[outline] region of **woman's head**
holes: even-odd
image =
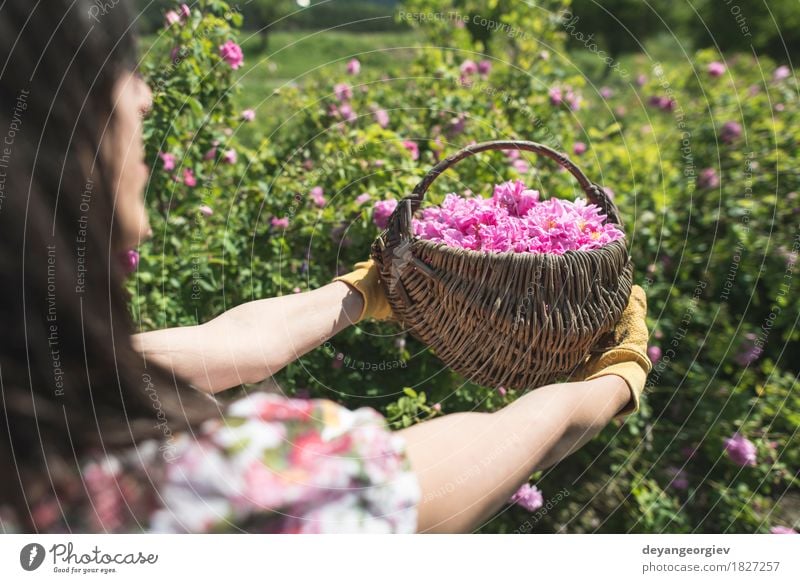
[[[147,436],[158,437],[164,427],[157,415],[167,414],[170,432],[192,426],[218,409],[209,399],[184,388],[170,375],[147,364],[131,347],[132,326],[123,289],[125,270],[117,257],[150,234],[142,193],[147,179],[141,128],[142,114],[149,106],[151,93],[136,72],[136,47],[127,3],[120,0],[99,13],[91,0],[7,0],[0,4],[0,289],[4,290],[0,310],[0,470],[22,465],[33,481],[46,462],[54,473],[92,446],[117,447]],[[12,498],[20,507],[20,485],[0,481],[0,505]]]

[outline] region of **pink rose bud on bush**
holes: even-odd
[[[725,450],[731,460],[738,465],[743,466],[756,466],[756,456],[757,450],[755,445],[749,440],[737,432],[730,438],[725,438]]]
[[[398,204],[398,201],[394,199],[389,199],[387,200],[377,201],[373,208],[373,221],[376,226],[381,229],[385,229],[387,226],[389,218],[396,208]]]
[[[341,101],[340,102],[352,99],[352,88],[346,83],[339,83],[334,86],[334,94],[337,100]]]
[[[362,193],[362,194],[357,197],[356,196],[355,203],[359,205],[360,205],[370,200],[372,196],[368,193]]]
[[[658,346],[653,346],[648,347],[647,351],[648,357],[653,364],[659,362],[662,356],[662,349]]]
[[[478,64],[478,71],[480,75],[487,76],[490,74],[492,67],[491,61],[487,60],[481,60]]]
[[[128,273],[132,273],[137,269],[139,262],[140,257],[139,253],[135,250],[127,250],[121,254],[120,259],[124,270]]]
[[[198,209],[201,214],[207,217],[212,216],[214,211],[213,210],[210,206],[206,205],[201,205]]]
[[[730,121],[723,124],[720,133],[720,139],[725,143],[730,144],[742,136],[742,127],[738,122]]]
[[[176,159],[174,155],[169,153],[163,153],[163,152],[158,154],[161,159],[163,164],[164,171],[170,171],[174,169],[176,163]]]
[[[418,160],[419,156],[419,149],[417,143],[413,141],[407,140],[402,143],[403,147],[411,154],[412,160]]]
[[[185,168],[183,171],[183,181],[186,186],[192,187],[196,186],[197,182],[196,178],[192,170],[193,169]]]
[[[535,511],[543,506],[543,495],[539,489],[526,483],[522,485],[510,499],[511,503],[516,504],[531,512]]]
[[[722,63],[718,61],[714,61],[708,65],[707,70],[708,74],[714,77],[718,77],[724,74],[726,70],[726,66]]]
[[[181,18],[179,14],[173,10],[169,10],[165,15],[165,23],[167,27],[171,26],[180,22]]]
[[[579,155],[583,154],[586,152],[587,148],[586,144],[582,142],[576,142],[573,146],[573,150],[574,154]]]
[[[718,174],[714,168],[706,168],[701,171],[697,181],[698,186],[702,189],[714,189],[719,187],[720,181]]]
[[[241,117],[243,121],[249,122],[253,121],[255,118],[255,111],[252,109],[247,109],[242,112]]]
[[[472,75],[478,72],[479,68],[477,64],[473,60],[467,59],[461,64],[460,68],[460,72],[464,75]]]
[[[373,111],[373,116],[377,124],[382,128],[386,128],[389,123],[389,118],[388,114],[385,109],[378,108]]]
[[[551,88],[549,91],[549,97],[551,104],[556,105],[560,105],[563,101],[563,97],[561,89],[557,88]]]
[[[799,534],[796,530],[792,528],[784,526],[775,526],[770,528],[770,533],[775,534]]]
[[[498,386],[496,390],[498,394],[502,397],[504,397],[507,395],[507,391],[505,387],[501,386]]]
[[[222,159],[225,162],[229,164],[234,164],[237,160],[237,152],[233,149],[229,149],[223,154]]]
[[[274,216],[271,219],[271,223],[272,227],[277,228],[284,228],[282,229],[288,228],[289,224],[289,219],[286,217],[279,218]]]
[[[312,188],[310,192],[310,196],[315,204],[320,207],[324,207],[327,201],[324,196],[322,187],[318,186]]]
[[[361,69],[361,65],[359,60],[353,57],[347,64],[346,70],[348,74],[353,75],[358,75]]]
[[[219,53],[222,59],[230,65],[232,69],[237,70],[243,63],[243,53],[240,46],[232,40],[230,40],[219,46]]]
[[[775,69],[773,74],[773,78],[775,81],[779,81],[787,79],[791,75],[791,71],[788,66],[782,65]]]
[[[180,4],[180,9],[181,15],[184,19],[188,19],[191,15],[191,11],[188,5],[184,3]]]

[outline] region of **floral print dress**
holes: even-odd
[[[289,399],[261,391],[229,404],[226,417],[207,421],[196,434],[173,434],[169,440],[144,442],[120,455],[92,455],[83,466],[81,474],[75,476],[74,492],[39,502],[31,509],[38,529],[48,532],[151,532],[372,533],[415,532],[420,488],[409,466],[402,437],[389,431],[384,419],[370,407],[350,411],[328,400]],[[0,533],[17,531],[7,508],[0,516]]]

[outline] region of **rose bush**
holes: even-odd
[[[377,232],[372,215],[387,217],[394,201],[407,194],[435,161],[473,141],[528,138],[577,155],[584,171],[614,196],[624,219],[637,280],[648,292],[652,370],[639,414],[608,427],[597,439],[556,467],[533,476],[511,506],[482,528],[488,532],[777,532],[797,525],[799,505],[797,428],[800,424],[798,298],[800,122],[796,78],[776,63],[747,54],[728,59],[704,50],[685,63],[634,62],[634,82],[612,73],[597,88],[562,56],[563,32],[554,16],[563,2],[545,2],[543,11],[479,1],[411,0],[399,12],[432,41],[419,49],[411,71],[376,71],[353,55],[249,104],[236,102],[237,66],[254,60],[237,45],[240,14],[219,0],[206,0],[166,15],[164,29],[142,60],[156,99],[145,133],[152,174],[146,197],[152,210],[154,239],[141,247],[138,268],[130,282],[133,315],[142,329],[201,322],[240,302],[317,288],[365,257]],[[434,355],[389,323],[366,322],[333,338],[280,373],[277,379],[289,395],[329,397],[352,407],[373,405],[398,428],[451,411],[492,411],[518,396],[512,389],[480,387],[444,368]],[[492,152],[468,159],[440,177],[426,199],[440,205],[446,193],[476,189],[475,195],[492,196],[480,187],[518,179],[550,196],[573,200],[583,194],[570,175],[528,154]],[[264,123],[277,103],[292,114],[250,149],[237,140],[242,125]],[[462,10],[472,25],[407,16]]]

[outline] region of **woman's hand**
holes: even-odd
[[[355,264],[353,272],[334,278],[334,281],[343,281],[348,284],[362,296],[364,303],[363,310],[356,321],[368,318],[383,320],[391,318],[392,311],[383,289],[380,283],[377,265],[372,258]]]
[[[646,321],[647,302],[644,290],[639,285],[633,285],[629,302],[613,332],[609,335],[605,343],[597,348],[574,378],[588,380],[607,375],[617,375],[625,381],[630,391],[630,399],[618,416],[623,417],[639,411],[640,397],[643,391],[647,375],[653,367],[647,355],[648,331]]]

